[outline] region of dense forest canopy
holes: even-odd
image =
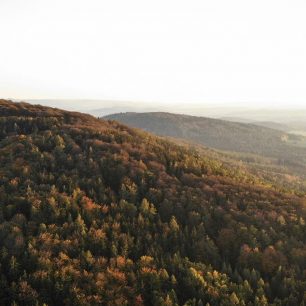
[[[304,197],[279,191],[264,184],[256,177],[192,149],[112,121],[99,120],[88,115],[21,103],[0,100],[0,305],[232,305],[306,305],[306,202]]]

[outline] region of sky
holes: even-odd
[[[0,97],[16,99],[83,99],[133,101],[142,104],[176,106],[232,105],[285,107],[290,106],[306,106],[306,0],[231,0],[185,0],[128,0],[0,0]]]

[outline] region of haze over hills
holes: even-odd
[[[305,122],[306,118],[306,109],[302,108],[290,107],[289,106],[285,108],[278,108],[276,107],[272,108],[268,107],[264,108],[251,108],[251,112],[249,107],[249,109],[237,109],[228,114],[228,117],[237,118],[243,118],[252,121],[269,121],[283,123]]]
[[[101,117],[112,113],[126,111],[155,111],[159,109],[159,107],[142,106],[141,103],[130,101],[109,100],[107,99],[103,100],[87,99],[29,99],[28,102],[32,104],[38,104],[51,107],[55,107],[72,111],[78,111],[90,114],[97,117]]]
[[[247,103],[214,103],[204,102],[200,105],[191,102],[185,105],[177,103],[163,103],[154,101],[150,102],[136,101],[124,101],[108,99],[94,100],[96,99],[24,99],[33,104],[38,104],[70,110],[76,111],[80,111],[91,114],[98,117],[102,117],[113,113],[124,112],[166,112],[215,118],[220,119],[224,119],[239,122],[245,122],[249,123],[256,122],[273,122],[283,124],[291,124],[298,123],[302,125],[306,128],[305,124],[306,120],[306,107],[289,106],[285,107],[278,107],[267,104],[266,107],[256,107],[256,105],[247,106]]]
[[[111,121],[99,120],[89,115],[22,103],[0,100],[0,280],[0,301],[1,305],[138,305],[262,305],[301,305],[305,299],[306,210],[304,198],[285,192],[279,192],[240,168],[238,164],[233,167],[186,146],[181,146],[157,136]]]

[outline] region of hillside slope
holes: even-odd
[[[120,113],[106,116],[105,119],[118,121],[133,127],[140,128],[158,135],[175,137],[184,139],[213,148],[230,151],[252,153],[277,158],[288,163],[295,164],[299,166],[306,161],[306,138],[301,136],[288,134],[284,132],[252,124],[241,123],[209,118],[155,112],[157,113]]]
[[[305,302],[306,276],[305,257],[306,253],[305,200],[296,196],[280,193],[266,187],[254,184],[237,169],[226,167],[219,161],[201,156],[196,152],[151,135],[114,122],[101,121],[91,116],[22,103],[22,105],[0,99],[0,305],[206,305],[301,305]]]

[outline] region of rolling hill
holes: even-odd
[[[305,257],[306,253],[305,198],[275,190],[262,182],[254,180],[254,176],[190,148],[113,121],[100,120],[88,115],[35,105],[0,100],[0,305],[228,305],[301,305],[305,304],[306,276]]]
[[[276,158],[278,162],[298,169],[301,167],[305,170],[306,158],[306,138],[302,136],[290,134],[277,130],[252,124],[233,122],[209,118],[156,112],[158,113],[120,113],[106,116],[105,119],[118,121],[133,127],[137,127],[161,136],[168,136],[186,140],[212,148],[228,151],[250,153],[268,157]]]

